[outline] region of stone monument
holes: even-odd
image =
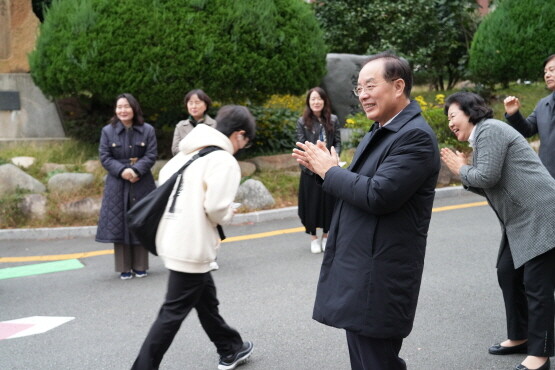
[[[34,49],[40,22],[33,12],[31,0],[0,0],[0,146],[4,145],[17,144],[23,141],[31,141],[37,143],[49,143],[65,140],[65,136],[59,115],[54,103],[48,100],[33,82],[29,72],[30,71],[27,54]]]
[[[327,72],[322,81],[322,86],[328,94],[332,103],[332,111],[337,115],[340,122],[343,125],[347,116],[361,111],[359,100],[352,91],[357,84],[359,73],[363,63],[368,59],[368,56],[349,54],[341,54],[331,53],[326,55]]]

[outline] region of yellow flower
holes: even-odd
[[[437,104],[441,106],[445,105],[444,104],[445,95],[443,94],[437,94],[435,98]]]

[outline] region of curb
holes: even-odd
[[[82,227],[39,228],[17,229],[0,229],[0,240],[26,240],[49,239],[61,239],[83,237],[95,237],[97,226],[84,226]],[[238,225],[248,223],[256,223],[282,219],[292,217],[297,217],[297,206],[282,208],[234,215],[231,225]],[[443,199],[451,197],[460,197],[470,194],[460,186],[452,187],[436,189],[435,199]]]

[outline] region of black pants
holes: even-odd
[[[171,344],[183,321],[192,309],[196,308],[201,325],[210,339],[215,345],[220,356],[225,356],[237,352],[241,347],[243,343],[241,336],[236,330],[228,326],[223,318],[219,315],[215,284],[210,273],[194,274],[178,272],[170,270],[166,299],[140,350],[139,354],[132,368],[137,370],[158,369],[164,355]]]
[[[398,356],[403,342],[403,338],[372,338],[360,335],[347,330],[346,332],[350,358],[351,366],[352,370],[406,370],[407,368],[404,360]]]
[[[515,340],[528,339],[528,355],[544,357],[554,356],[554,325],[555,303],[554,297],[555,283],[555,248],[529,261],[519,268],[515,270],[510,249],[507,245],[501,253],[497,268],[498,281],[502,291],[505,305],[506,314],[508,339]]]

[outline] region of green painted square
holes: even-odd
[[[6,268],[0,269],[0,280],[5,279],[21,277],[56,272],[77,269],[84,267],[84,265],[77,259],[69,259],[71,260],[66,260],[42,263]]]

